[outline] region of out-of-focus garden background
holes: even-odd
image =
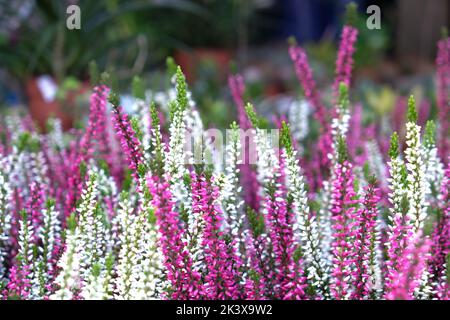
[[[204,120],[208,125],[225,126],[236,116],[226,79],[229,72],[240,71],[246,82],[246,94],[266,117],[283,108],[287,98],[302,95],[288,52],[287,38],[292,35],[306,49],[319,87],[326,92],[331,92],[337,44],[340,30],[345,18],[345,8],[349,1],[313,0],[111,0],[100,1],[82,0],[0,0],[0,112],[20,112],[30,109],[32,117],[42,125],[50,114],[61,117],[67,128],[84,118],[88,109],[90,75],[107,71],[110,75],[109,81],[121,92],[124,103],[130,90],[133,77],[138,74],[152,91],[167,89],[166,59],[169,55],[182,67]],[[423,1],[419,0],[372,1],[354,1],[358,6],[358,15],[352,18],[359,30],[352,95],[362,103],[368,116],[390,112],[404,96],[414,91],[419,100],[427,101],[434,106],[434,86],[436,43],[441,36],[441,29],[449,25],[450,5],[446,0]],[[81,10],[81,30],[69,30],[66,26],[67,6],[77,4]],[[381,8],[381,30],[368,30],[366,7],[375,4]]]

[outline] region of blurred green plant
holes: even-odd
[[[67,13],[66,9],[73,1],[36,0],[30,14],[14,32],[0,33],[0,60],[4,66],[12,75],[25,79],[40,74],[52,74],[59,83],[68,75],[83,79],[87,78],[89,62],[93,60],[97,62],[101,70],[114,70],[120,79],[129,78],[143,70],[144,66],[167,55],[165,51],[151,49],[158,48],[157,42],[161,48],[160,38],[154,39],[154,35],[159,33],[160,29],[157,23],[148,23],[146,15],[150,12],[167,12],[172,15],[174,11],[187,12],[193,16],[202,14],[202,8],[193,2],[185,0],[156,1],[136,0],[113,0],[99,1],[79,0],[75,3],[81,8],[81,30],[69,30],[66,26]],[[152,50],[152,55],[147,54]],[[23,5],[28,3],[24,0]]]

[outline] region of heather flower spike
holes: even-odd
[[[425,178],[425,174],[426,168],[424,162],[424,154],[420,134],[421,127],[416,124],[417,118],[416,104],[413,96],[410,96],[408,103],[408,107],[406,129],[406,141],[407,147],[405,151],[406,165],[408,173],[407,177],[408,185],[407,195],[409,206],[408,214],[413,224],[414,229],[416,232],[422,229],[425,220],[427,216],[427,208],[428,204],[426,198],[428,189],[427,182]]]

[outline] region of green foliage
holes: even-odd
[[[169,56],[166,59],[166,63],[167,73],[170,79],[172,77],[176,74],[177,70],[177,66],[173,57]]]
[[[292,143],[291,138],[289,125],[284,121],[282,121],[281,134],[281,145],[286,148],[287,153],[290,154],[291,154],[293,150],[292,147]]]
[[[338,163],[342,163],[341,164],[349,159],[347,147],[345,139],[340,135],[337,139],[337,155],[338,155],[337,159]]]
[[[77,226],[77,220],[76,222],[75,212],[73,212],[67,219],[67,225],[69,230],[73,232],[74,232]]]
[[[40,144],[39,139],[32,136],[30,132],[25,131],[18,136],[17,141],[14,143],[17,148],[19,152],[25,151],[34,152],[38,152],[40,149]]]
[[[79,170],[80,176],[83,180],[86,175],[87,171],[87,166],[86,162],[82,160],[79,165]]]
[[[55,207],[55,199],[51,198],[48,198],[46,202],[46,208],[50,210],[51,209]]]
[[[446,275],[447,283],[450,284],[450,252],[448,255],[447,253],[446,262]]]
[[[98,67],[97,63],[93,60],[89,63],[89,78],[91,86],[94,86],[98,84],[100,80],[100,76]]]
[[[120,104],[120,99],[117,93],[112,90],[111,91],[108,97],[108,101],[113,105],[113,107],[117,108]]]
[[[408,100],[407,119],[408,122],[411,122],[416,123],[417,121],[418,116],[416,108],[416,103],[413,95],[411,95]]]
[[[427,147],[431,147],[435,145],[435,136],[436,128],[435,124],[433,120],[429,120],[426,124],[424,136],[424,145]]]
[[[183,112],[181,111],[187,110],[186,109],[188,105],[187,90],[187,86],[184,74],[183,73],[180,66],[178,66],[176,72],[176,78],[177,100],[177,110]]]
[[[287,38],[287,42],[289,46],[297,46],[297,41],[295,37],[296,36],[290,36]]]
[[[147,172],[147,168],[145,164],[141,163],[139,163],[138,166],[137,170],[138,174],[138,175],[140,178],[144,178]]]
[[[154,150],[155,154],[153,161],[151,161],[150,166],[153,172],[161,176],[164,171],[164,158],[161,137],[158,133],[157,135],[156,133],[154,142],[155,142]],[[154,130],[158,130],[160,121],[157,109],[156,103],[152,102],[150,106],[150,111],[152,122],[152,126]]]
[[[356,26],[358,18],[358,7],[356,3],[355,2],[351,2],[346,5],[345,15],[344,18],[345,24],[352,26]]]
[[[126,191],[129,191],[133,182],[132,176],[131,175],[131,171],[127,168],[125,168],[124,173],[124,179],[122,183],[122,189]]]
[[[397,132],[393,132],[391,139],[389,151],[389,155],[391,159],[396,159],[399,155],[399,149],[398,136]]]
[[[247,209],[247,215],[251,230],[252,230],[253,236],[255,238],[259,237],[260,235],[264,233],[265,230],[264,219],[263,215],[260,214],[251,208],[249,206]]]
[[[365,161],[363,165],[363,173],[366,180],[367,182],[367,180],[370,175],[370,166],[368,161]]]
[[[140,126],[140,120],[137,116],[133,116],[130,121],[131,126],[135,133],[137,139],[138,139],[141,143],[143,139],[143,133]]]
[[[338,103],[341,109],[345,110],[348,108],[349,102],[348,91],[348,87],[345,83],[341,82],[339,84],[339,94]]]
[[[117,91],[118,89],[118,81],[114,73],[105,71],[101,73],[100,78],[100,82],[105,85],[112,89],[110,90]]]
[[[373,174],[369,176],[366,179],[369,185],[374,186],[377,184],[377,179],[375,175]]]
[[[133,96],[142,100],[145,100],[145,86],[144,81],[137,75],[133,77],[132,84],[132,94]]]
[[[252,104],[251,103],[247,103],[245,107],[246,112],[250,121],[254,128],[260,128],[260,120],[257,115]]]

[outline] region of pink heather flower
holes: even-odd
[[[331,202],[332,224],[333,235],[332,250],[332,268],[331,272],[332,276],[330,287],[332,297],[336,299],[348,299],[350,296],[350,287],[354,262],[354,245],[356,212],[355,206],[358,202],[354,188],[354,176],[351,162],[345,161],[342,163],[337,163],[335,169],[335,178],[332,182],[332,197]]]
[[[260,236],[256,239],[248,232],[244,238],[245,240],[246,250],[248,262],[247,268],[249,273],[247,276],[244,287],[245,295],[245,299],[252,300],[261,300],[265,299],[266,293],[266,281],[265,268],[263,258],[263,249],[265,246],[265,237]]]
[[[351,158],[354,161],[355,165],[362,166],[367,159],[367,155],[362,138],[364,133],[364,129],[362,125],[362,119],[363,109],[361,104],[355,104],[349,123],[349,127],[350,129],[347,134],[347,139],[348,151]]]
[[[35,231],[33,236],[35,241],[38,241],[40,227],[41,227],[43,218],[41,210],[42,210],[45,199],[44,191],[43,186],[36,182],[30,183],[30,195],[25,207],[28,215],[30,216],[34,231]]]
[[[420,104],[419,107],[418,121],[417,124],[424,128],[428,119],[429,119],[430,114],[431,104],[427,99],[423,99]]]
[[[234,243],[226,243],[225,236],[222,231],[222,220],[221,211],[217,202],[218,196],[218,192],[217,188],[212,186],[212,177],[209,184],[203,174],[199,175],[192,173],[191,178],[192,183],[191,187],[192,193],[192,209],[194,213],[203,215],[205,226],[203,232],[202,246],[204,253],[204,258],[206,266],[205,285],[204,284],[205,296],[208,299],[240,299],[239,277],[238,270],[240,264],[234,250]]]
[[[173,210],[174,204],[170,190],[170,185],[165,180],[161,181],[159,177],[152,177],[148,176],[147,182],[152,198],[152,202],[159,230],[159,242],[164,258],[164,263],[167,273],[167,279],[171,285],[170,291],[167,298],[183,300],[195,299],[200,299],[204,297],[204,289],[201,283],[201,275],[193,269],[193,263],[185,244],[183,241],[185,229],[181,226],[181,222],[178,214]]]
[[[235,75],[230,75],[228,78],[228,84],[234,101],[237,107],[239,124],[240,128],[244,130],[251,128],[251,124],[249,118],[248,120],[247,114],[245,110],[245,106],[244,97],[245,86],[243,78],[239,73]]]
[[[285,169],[284,158],[280,156],[280,165],[279,172],[273,192],[266,197],[267,221],[267,225],[272,247],[274,260],[274,275],[276,282],[273,294],[277,299],[299,299],[304,298],[305,293],[304,291],[305,287],[302,268],[299,261],[295,261],[294,253],[296,249],[293,230],[294,218],[291,210],[288,210],[287,197],[287,191],[285,185]]]
[[[387,242],[388,245],[386,267],[387,271],[385,285],[385,292],[389,294],[394,288],[396,282],[399,276],[400,268],[402,265],[405,251],[409,244],[411,238],[414,234],[412,230],[412,225],[409,216],[397,212],[394,217],[390,232],[389,231]]]
[[[355,51],[355,44],[357,37],[358,33],[357,29],[351,26],[345,25],[343,28],[341,35],[341,39],[336,63],[335,79],[333,88],[334,90],[334,98],[337,99],[339,92],[339,85],[341,82],[345,83],[350,88],[352,71],[353,61],[353,55]]]
[[[444,162],[447,160],[448,153],[450,149],[449,135],[450,123],[449,119],[450,109],[449,90],[450,92],[450,38],[446,38],[438,42],[438,51],[436,60],[437,72],[437,102],[439,123],[438,144],[437,142],[439,155]]]
[[[390,285],[390,290],[386,295],[386,299],[393,300],[410,300],[414,299],[414,292],[420,285],[420,280],[424,271],[426,271],[428,254],[430,247],[430,243],[429,239],[421,239],[420,234],[413,234],[409,244],[399,259],[398,273]]]
[[[377,243],[376,232],[376,221],[378,213],[377,205],[380,200],[380,190],[375,186],[375,182],[373,180],[365,189],[365,196],[362,202],[363,208],[357,212],[357,224],[355,234],[355,238],[354,247],[356,252],[355,261],[355,268],[353,272],[353,277],[355,290],[352,294],[352,299],[365,299],[369,298],[373,290],[373,276],[370,264],[373,263],[376,258],[376,247]]]
[[[119,137],[122,148],[127,160],[129,168],[132,172],[133,177],[139,182],[139,178],[138,169],[139,165],[143,163],[143,154],[141,149],[141,145],[132,127],[127,115],[120,106],[115,106],[113,110],[113,121],[115,130],[118,137]]]
[[[313,185],[313,189],[321,187],[323,182],[324,175],[327,175],[331,163],[328,155],[332,153],[332,141],[331,128],[328,120],[329,115],[325,107],[322,103],[315,82],[313,78],[312,71],[309,65],[306,54],[302,48],[293,45],[289,48],[289,52],[291,59],[294,63],[296,74],[299,81],[303,87],[306,99],[311,103],[314,108],[314,115],[320,124],[320,135],[317,144],[317,149],[313,156],[313,167],[314,175],[317,176],[317,182]]]
[[[407,113],[407,98],[402,96],[398,97],[394,107],[392,118],[392,122],[391,124],[393,128],[393,131],[397,132],[399,135],[399,137],[404,137],[405,131],[404,122],[405,124],[405,117]]]
[[[327,114],[325,106],[322,104],[313,76],[305,51],[301,48],[294,45],[289,48],[289,53],[291,58],[294,63],[296,75],[304,90],[305,96],[308,101],[312,104],[315,109],[314,115],[321,125],[322,129],[328,127]]]
[[[260,198],[258,194],[259,186],[255,171],[251,167],[249,159],[250,155],[250,151],[249,144],[245,142],[244,156],[243,163],[237,166],[240,167],[242,184],[244,192],[244,200],[247,205],[254,210],[258,212],[260,205]],[[252,126],[245,109],[245,105],[243,97],[245,89],[244,81],[242,76],[238,74],[234,75],[230,75],[228,79],[228,83],[235,103],[237,107],[239,126],[243,131],[250,129]]]
[[[10,270],[9,281],[7,285],[7,289],[8,291],[7,296],[11,298],[27,299],[30,292],[31,285],[29,276],[30,274],[29,265],[23,265],[21,266],[13,265]]]
[[[323,180],[328,176],[330,171],[331,161],[329,155],[333,153],[333,139],[331,131],[331,127],[328,130],[323,132],[319,137],[317,144],[317,150],[314,154],[313,159],[313,166],[315,170],[316,180],[317,180],[316,184],[316,188],[319,188],[323,186]]]
[[[431,256],[428,269],[431,276],[431,281],[436,291],[436,297],[439,299],[450,299],[450,287],[446,278],[446,261],[447,257],[450,252],[450,162],[447,167],[441,188],[441,195],[440,199],[442,202],[442,216],[436,225],[432,235]]]

